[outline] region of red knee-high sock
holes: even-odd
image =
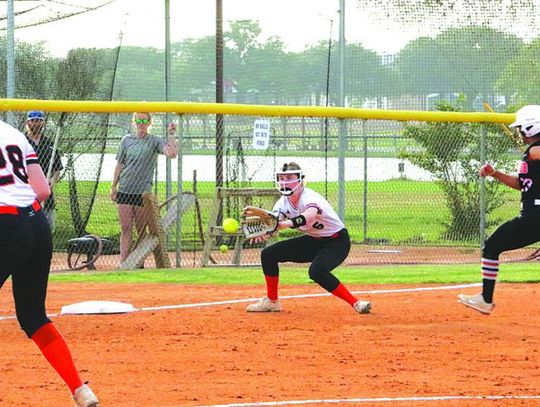
[[[274,301],[278,299],[278,292],[279,276],[271,276],[265,275],[266,284],[267,288],[267,296],[270,300],[274,300]]]
[[[36,331],[31,338],[38,347],[46,359],[66,383],[73,395],[76,388],[82,385],[82,382],[77,371],[69,349],[62,335],[52,323],[47,323]]]
[[[333,291],[331,293],[336,296],[342,299],[348,303],[352,306],[356,302],[358,301],[357,298],[353,295],[351,293],[342,283],[340,283],[337,288]]]

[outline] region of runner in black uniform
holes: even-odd
[[[499,255],[503,252],[524,247],[540,240],[540,105],[529,105],[518,110],[515,122],[509,125],[519,131],[524,143],[529,146],[523,155],[517,176],[508,175],[495,170],[490,164],[486,164],[481,167],[479,172],[480,176],[492,176],[510,187],[521,191],[521,210],[520,215],[501,225],[484,243],[482,251],[482,266],[483,286],[482,293],[477,295],[459,295],[459,302],[484,314],[489,314],[493,309],[493,295],[499,268]]]
[[[50,188],[41,168],[35,151],[21,132],[0,120],[0,256],[2,263],[0,270],[0,288],[11,275],[16,314],[19,324],[26,334],[37,346],[45,358],[61,377],[69,388],[78,407],[96,407],[100,404],[91,389],[81,381],[68,347],[62,335],[46,315],[45,304],[48,279],[52,254],[52,240],[50,226],[39,203],[48,198],[50,194]],[[38,394],[26,393],[27,401],[26,405],[41,405]],[[35,381],[34,376],[28,375],[28,381]]]

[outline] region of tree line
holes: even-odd
[[[445,99],[465,95],[469,109],[474,109],[475,100],[480,98],[504,109],[508,104],[540,103],[540,83],[533,80],[539,76],[540,40],[526,44],[519,37],[487,27],[468,26],[448,29],[433,37],[422,37],[412,41],[396,55],[382,56],[355,43],[347,43],[345,51],[345,94],[349,106],[362,106],[368,99],[378,107],[383,107],[383,99],[396,101],[391,107],[407,108],[407,100],[425,100],[430,97]],[[233,21],[225,35],[224,60],[225,97],[227,102],[294,105],[325,105],[336,105],[339,93],[338,71],[339,63],[339,44],[322,41],[299,52],[287,51],[283,40],[277,36],[262,40],[260,25],[255,21]],[[16,98],[119,100],[165,100],[165,56],[163,50],[149,47],[124,46],[113,49],[73,49],[63,58],[55,58],[47,51],[44,43],[17,42],[16,47]],[[188,39],[171,44],[171,99],[179,101],[210,102],[215,101],[215,37]],[[5,40],[4,36],[0,41],[0,73],[1,95],[5,97],[6,81]]]

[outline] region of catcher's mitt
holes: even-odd
[[[279,222],[279,216],[271,212],[264,209],[250,206],[247,206],[243,211],[241,221],[241,227],[246,239],[250,239],[262,236],[273,234],[277,229]]]

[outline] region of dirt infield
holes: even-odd
[[[375,405],[453,406],[540,405],[540,400],[507,399],[503,401],[473,400],[432,400],[400,402],[390,400],[396,397],[501,395],[508,396],[540,395],[540,285],[500,284],[496,297],[497,307],[491,316],[483,316],[456,303],[457,292],[475,293],[475,289],[400,292],[362,295],[373,303],[372,315],[358,315],[337,298],[327,297],[284,299],[284,313],[246,314],[245,303],[215,305],[191,308],[134,312],[121,315],[62,316],[53,318],[68,340],[85,380],[89,380],[104,406],[191,406],[274,401],[367,398],[385,397],[390,399]],[[71,406],[67,389],[38,353],[32,342],[26,339],[14,319],[0,320],[0,340],[4,348],[0,358],[0,406]],[[143,284],[128,285],[52,283],[49,290],[48,311],[56,314],[63,305],[88,300],[110,300],[130,302],[138,308],[252,298],[261,295],[262,287],[229,287]],[[2,315],[13,315],[11,288],[7,282],[0,296]],[[291,295],[322,292],[318,286],[283,286],[281,295]],[[356,290],[409,288],[405,286],[354,286]],[[349,405],[374,405],[370,403],[345,403]]]

